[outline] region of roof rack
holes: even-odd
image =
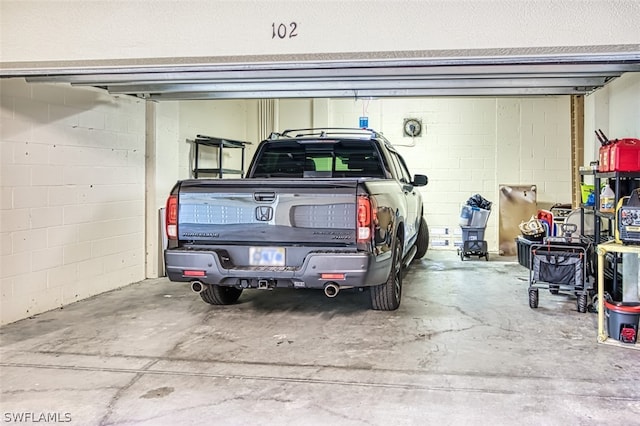
[[[342,136],[356,136],[365,137],[368,139],[372,139],[377,137],[381,137],[381,134],[372,129],[364,128],[309,128],[305,129],[288,129],[279,134],[271,134],[270,139],[277,139],[281,137],[295,138],[304,137],[311,137],[315,136],[320,138]]]

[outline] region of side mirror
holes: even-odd
[[[428,184],[428,178],[426,175],[416,174],[414,177],[412,184],[415,186],[424,186]]]

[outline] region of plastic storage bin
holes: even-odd
[[[472,213],[471,220],[469,226],[475,228],[485,228],[487,224],[488,218],[491,210],[480,209],[482,208],[472,207]],[[484,238],[479,238],[482,239]]]
[[[530,255],[531,245],[535,242],[520,237],[516,237],[516,242],[518,262],[520,265],[525,267],[529,269],[530,267]]]
[[[463,226],[462,229],[463,241],[483,241],[484,239],[485,227],[480,228],[471,226],[467,227]]]
[[[620,341],[624,343],[636,343],[637,339],[640,316],[640,303],[623,303],[615,304],[604,300],[605,311],[605,315],[607,319],[607,330],[609,337]]]
[[[459,254],[462,261],[467,257],[473,256],[484,257],[488,262],[488,250],[487,243],[484,239],[485,228],[470,227],[462,226],[461,228],[463,237],[463,241],[461,249],[459,249]]]
[[[459,221],[459,225],[462,226],[469,226],[471,223],[471,221],[473,213],[473,209],[471,206],[467,205],[463,205],[461,209],[461,211]]]

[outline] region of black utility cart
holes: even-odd
[[[539,303],[539,289],[548,289],[551,294],[568,293],[576,296],[577,310],[582,313],[587,311],[590,289],[587,272],[588,256],[591,249],[589,242],[584,239],[566,236],[568,237],[546,237],[541,243],[535,243],[530,246],[529,273],[529,282],[528,295],[530,308],[537,308]],[[567,231],[567,235],[572,233]]]

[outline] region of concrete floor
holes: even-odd
[[[541,292],[538,310],[528,308],[527,287],[528,271],[513,261],[460,260],[453,252],[430,252],[422,262],[413,265],[405,277],[403,303],[397,312],[376,312],[368,309],[368,294],[344,290],[336,299],[328,299],[318,290],[245,291],[237,305],[211,308],[185,286],[162,279],[149,280],[0,328],[1,422],[15,422],[15,415],[50,416],[79,425],[165,425],[190,424],[243,425],[478,425],[640,425],[640,351],[596,343],[596,314],[579,314],[572,297]]]

